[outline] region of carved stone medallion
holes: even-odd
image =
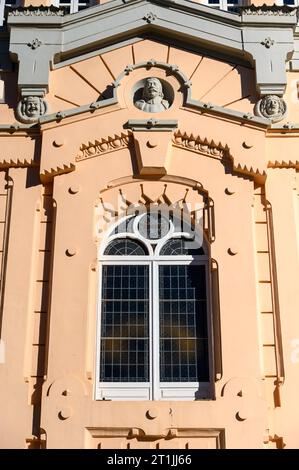
[[[287,106],[284,100],[276,95],[267,95],[257,102],[255,110],[257,115],[261,117],[269,118],[272,122],[277,122],[281,120],[286,116],[287,110]]]
[[[48,110],[48,106],[46,102],[43,98],[36,96],[29,96],[23,98],[18,104],[16,112],[17,117],[21,122],[26,123],[33,123],[37,121],[42,115],[46,114]]]

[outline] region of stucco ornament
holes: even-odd
[[[169,101],[162,99],[164,98],[163,89],[161,81],[158,78],[152,77],[146,79],[144,87],[142,91],[142,99],[134,102],[135,106],[139,109],[146,112],[151,112],[151,113],[164,111],[169,108]]]
[[[29,96],[24,98],[18,103],[17,110],[17,116],[20,121],[24,123],[31,123],[35,122],[43,115],[48,111],[48,106],[45,100],[37,96]]]
[[[283,99],[275,95],[268,95],[263,98],[259,100],[256,106],[256,114],[261,117],[269,118],[272,122],[277,122],[281,120],[285,117],[287,110],[287,105]]]
[[[41,46],[42,42],[37,38],[34,39],[30,42],[28,42],[27,46],[34,50]]]

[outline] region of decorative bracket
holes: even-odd
[[[178,126],[178,121],[176,120],[164,120],[152,118],[151,119],[139,120],[128,120],[128,121],[125,127],[131,129],[133,131],[167,131],[171,131],[177,128]]]
[[[126,125],[126,127],[131,129],[133,133],[137,163],[140,175],[166,175],[170,156],[172,144],[173,131],[178,127],[178,122],[175,120],[164,120],[151,118],[147,120],[129,120]]]

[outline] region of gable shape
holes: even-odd
[[[281,8],[275,16],[270,8],[261,10],[262,16],[248,8],[238,15],[213,9],[187,0],[128,0],[124,3],[118,0],[108,2],[71,15],[62,16],[60,9],[34,7],[17,9],[9,12],[8,25],[11,33],[10,40],[10,51],[13,59],[19,62],[19,86],[21,90],[32,87],[43,92],[48,89],[49,64],[130,38],[139,34],[153,32],[200,47],[204,46],[222,52],[227,56],[244,58],[256,65],[256,80],[258,90],[263,94],[275,93],[279,95],[283,94],[286,85],[285,68],[285,61],[294,49],[293,34],[296,24],[296,15],[292,9]],[[268,31],[271,35],[272,47],[268,48],[263,45]],[[38,42],[41,53],[28,47],[35,38]],[[269,66],[273,61],[274,69]]]

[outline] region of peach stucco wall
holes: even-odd
[[[298,230],[299,224],[297,160],[297,135],[267,130],[261,125],[184,107],[183,90],[177,78],[154,65],[150,70],[142,66],[125,76],[117,90],[118,103],[87,113],[44,124],[34,134],[2,132],[1,191],[4,263],[1,271],[5,278],[1,337],[5,346],[5,357],[0,365],[0,400],[10,405],[1,410],[0,448],[44,447],[51,448],[137,447],[242,448],[298,447],[298,410],[294,407],[298,385],[298,365],[294,349],[299,332],[298,307]],[[143,200],[161,201],[163,195],[173,204],[186,196],[188,202],[202,202],[204,193],[213,203],[215,229],[211,243],[211,276],[214,316],[219,313],[221,341],[215,335],[215,399],[191,401],[106,401],[94,399],[96,339],[96,318],[99,276],[98,251],[103,235],[97,228],[99,222],[108,219],[102,204],[112,204],[120,190],[133,203]],[[149,40],[141,41],[87,58],[51,71],[49,92],[46,98],[53,112],[80,106],[95,101],[127,65],[153,59],[178,66],[192,83],[192,97],[245,112],[252,112],[256,100],[254,70]],[[156,119],[178,120],[178,129],[146,134],[155,140],[155,146],[147,146],[142,132],[125,129],[128,119],[148,119],[154,116],[136,108],[132,101],[132,88],[136,82],[151,75],[167,81],[175,92],[173,104],[168,110],[154,115]],[[0,105],[0,122],[13,123],[13,82],[7,85],[7,102]],[[292,117],[296,112],[287,88],[286,98]],[[219,296],[214,282],[218,274]],[[297,75],[289,73],[290,84]],[[95,150],[101,142],[104,150]]]
[[[246,112],[252,112],[257,99],[254,83],[254,70],[238,65],[221,62],[210,57],[185,51],[153,41],[142,40],[131,45],[95,56],[89,59],[76,62],[68,66],[54,70],[50,75],[49,92],[47,99],[53,112],[67,109],[71,106],[79,106],[97,100],[103,93],[108,85],[115,80],[125,67],[130,64],[136,64],[153,58],[158,61],[170,64],[179,64],[182,71],[192,83],[192,92],[193,98],[226,107]],[[72,82],[72,88],[68,84]]]

